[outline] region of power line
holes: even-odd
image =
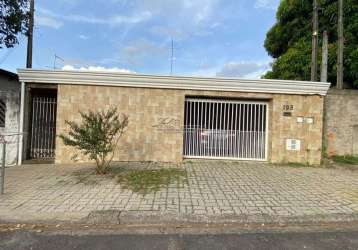
[[[4,63],[15,50],[16,48],[14,47],[12,48],[7,48],[5,54],[1,57],[0,61],[0,65]],[[20,39],[19,44],[20,44],[24,41],[25,37],[26,36],[21,36]]]

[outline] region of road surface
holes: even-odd
[[[171,234],[167,235],[163,234],[101,234],[103,233],[85,234],[54,232],[49,233],[24,230],[15,230],[17,231],[5,232],[0,233],[0,249],[6,250],[11,249],[18,250],[22,249],[26,250],[33,249],[55,250],[60,249],[81,249],[85,250],[94,249],[98,250],[119,249],[133,250],[140,249],[166,249],[170,250],[189,249],[201,249],[205,250],[218,249],[297,249],[358,249],[358,230],[354,231],[334,232],[302,232],[296,233],[292,232],[278,233],[257,233],[200,235],[192,234]]]

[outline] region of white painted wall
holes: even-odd
[[[16,81],[12,80],[5,76],[0,75],[0,98],[4,98],[6,101],[6,115],[5,128],[0,128],[0,135],[16,134],[19,130],[19,123],[20,101],[20,83]],[[6,165],[14,165],[17,163],[18,151],[18,138],[17,134],[12,136],[4,136],[7,142],[6,159]],[[0,146],[0,159],[2,162],[2,143]]]

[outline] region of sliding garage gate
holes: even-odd
[[[185,103],[184,130],[184,158],[220,158],[250,160],[266,160],[267,156],[268,104],[265,102],[252,102],[231,100],[186,98]]]

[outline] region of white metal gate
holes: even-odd
[[[50,159],[55,157],[55,148],[56,126],[56,97],[34,96],[32,104],[32,117],[31,130],[30,153],[30,159]]]
[[[250,160],[267,160],[267,141],[268,119],[268,106],[267,102],[254,102],[230,100],[210,99],[186,98],[185,103],[184,130],[184,158],[220,158]]]

